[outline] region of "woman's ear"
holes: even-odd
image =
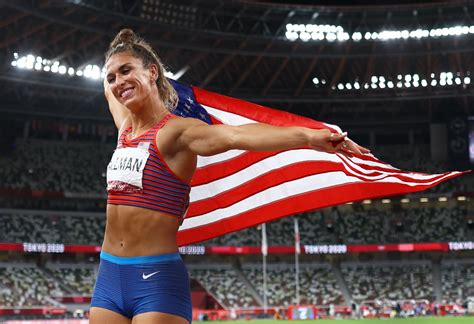
[[[149,70],[150,74],[150,81],[151,83],[155,83],[157,81],[158,77],[158,68],[156,64],[150,64]]]

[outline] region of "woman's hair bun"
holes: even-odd
[[[110,48],[113,48],[121,44],[133,44],[137,42],[138,38],[134,31],[130,29],[122,29],[116,36],[110,45]]]

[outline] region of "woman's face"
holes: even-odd
[[[144,105],[149,98],[151,94],[156,81],[156,66],[152,64],[147,68],[143,67],[142,60],[126,52],[113,54],[106,63],[106,79],[110,87],[112,92],[119,102],[126,106],[129,110],[134,110]]]

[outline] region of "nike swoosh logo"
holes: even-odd
[[[145,280],[146,280],[156,274],[160,272],[158,271],[145,275],[145,273],[142,274],[142,278]]]

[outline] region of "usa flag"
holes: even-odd
[[[359,200],[402,194],[424,190],[459,175],[464,172],[448,172],[441,174],[427,174],[402,171],[370,155],[348,157],[338,153],[327,153],[305,148],[273,152],[254,152],[234,150],[208,157],[198,157],[197,169],[191,183],[190,206],[178,233],[178,245],[192,244],[290,215]],[[328,129],[334,132],[341,132],[339,127],[306,118],[193,87],[171,80],[179,96],[179,103],[174,113],[180,116],[197,118],[209,124],[218,124],[239,125],[258,122],[279,126],[303,126],[315,129]]]

